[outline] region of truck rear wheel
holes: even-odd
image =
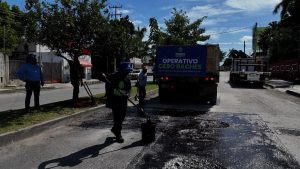
[[[167,99],[167,95],[165,90],[161,88],[159,88],[159,97],[160,101],[166,101]]]

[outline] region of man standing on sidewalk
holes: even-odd
[[[144,66],[141,72],[139,73],[138,78],[138,82],[139,98],[139,104],[142,105],[144,104],[144,99],[146,95],[146,91],[147,77],[147,70],[145,66]]]
[[[29,111],[30,107],[30,102],[32,94],[33,91],[34,95],[34,104],[35,109],[39,109],[39,104],[40,86],[44,85],[43,77],[42,73],[41,68],[38,64],[37,66],[37,61],[34,54],[29,54],[26,59],[26,63],[22,65],[21,66],[17,71],[17,73],[16,73],[18,78],[23,81],[27,83],[25,85],[26,91],[25,106],[25,110],[28,111]]]

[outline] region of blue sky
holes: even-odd
[[[203,16],[207,16],[202,25],[202,27],[206,29],[206,34],[211,35],[211,39],[206,42],[219,44],[222,50],[228,52],[228,50],[233,48],[239,50],[243,50],[243,41],[246,41],[246,53],[252,53],[252,28],[257,21],[258,26],[267,26],[272,21],[279,20],[279,15],[273,15],[274,6],[280,2],[280,0],[110,0],[107,5],[122,5],[122,9],[118,11],[124,15],[129,15],[131,20],[136,26],[148,28],[149,22],[149,18],[154,17],[158,20],[160,27],[164,29],[164,20],[170,18],[172,9],[175,8],[184,10],[192,21],[198,18],[202,18]],[[24,8],[25,0],[6,0],[10,4],[19,5],[23,10]]]

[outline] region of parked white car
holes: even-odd
[[[137,79],[139,74],[142,70],[143,69],[133,69],[133,71],[129,74],[129,78],[133,80],[136,80]]]

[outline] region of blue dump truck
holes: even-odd
[[[159,86],[159,97],[161,101],[167,101],[176,99],[191,100],[189,99],[199,101],[210,104],[215,104],[217,100],[217,88],[219,80],[219,66],[220,50],[218,45],[212,45],[209,44],[205,45],[163,46],[158,46],[156,50],[155,72],[155,76]]]

